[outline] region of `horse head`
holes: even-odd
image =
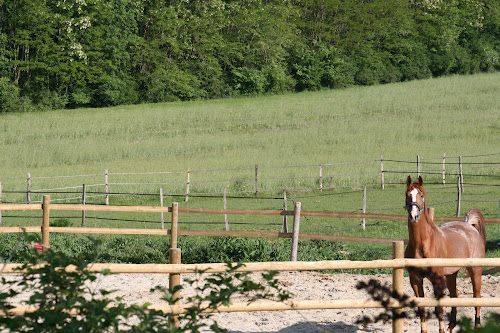
[[[417,223],[420,219],[421,215],[425,208],[425,192],[423,186],[423,180],[421,176],[418,177],[418,183],[412,183],[411,176],[408,176],[406,184],[407,185],[406,194],[406,199],[405,208],[408,213],[409,221],[413,223]]]

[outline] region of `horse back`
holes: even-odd
[[[444,224],[440,229],[442,235],[444,239],[442,243],[447,258],[483,258],[485,255],[485,243],[482,236],[474,226],[468,223],[456,221]]]

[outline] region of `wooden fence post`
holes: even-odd
[[[105,204],[108,205],[109,205],[109,190],[108,173],[108,169],[105,169]]]
[[[462,156],[459,156],[459,163],[460,183],[460,189],[463,194],[464,191],[464,186],[463,173],[462,160]]]
[[[287,215],[284,215],[283,218],[283,232],[288,233],[287,219]],[[286,211],[287,209],[287,201],[286,190],[284,190],[283,193],[283,210]]]
[[[172,206],[172,211],[171,234],[171,246],[169,252],[170,256],[169,260],[170,264],[181,264],[181,249],[177,248],[177,241],[178,219],[178,203],[173,201]],[[169,273],[169,287],[171,292],[173,292],[174,305],[180,304],[180,289],[173,291],[176,287],[181,285],[181,277],[180,273]],[[179,322],[178,315],[174,315],[174,322],[176,327],[179,327]]]
[[[0,205],[2,202],[2,184],[0,181]],[[0,209],[0,227],[2,223],[2,212]]]
[[[30,204],[31,202],[31,177],[30,173],[27,173],[27,203]]]
[[[323,172],[322,165],[320,165],[319,174],[319,182],[320,180],[319,189],[321,193],[323,190]]]
[[[402,297],[404,289],[404,268],[393,268],[393,292]],[[393,241],[393,259],[404,259],[404,241]],[[393,318],[393,333],[403,333],[404,318]],[[403,311],[402,308],[395,308],[394,310],[396,315],[400,315]]]
[[[456,216],[458,217],[460,216],[461,204],[461,196],[460,179],[460,175],[457,179],[457,191],[458,195],[457,202],[457,211]]]
[[[82,189],[82,205],[85,205],[86,203],[86,186],[87,185],[83,184]],[[84,210],[82,210],[82,226],[86,225],[85,224],[86,215],[86,211]]]
[[[417,157],[417,175],[420,176],[420,158],[418,154]]]
[[[172,205],[172,209],[171,234],[171,248],[177,248],[177,240],[178,220],[178,203],[173,201]]]
[[[50,209],[50,196],[44,194],[43,198],[43,202],[42,206],[43,212],[42,235],[42,251],[45,251],[49,246],[49,231]]]
[[[163,192],[163,188],[160,188],[160,206],[163,207],[164,207],[164,201]],[[161,212],[161,228],[164,229],[164,212]]]
[[[442,171],[442,184],[445,185],[446,183],[445,165],[446,155],[446,153],[443,153]]]
[[[362,212],[365,213],[366,213],[366,209],[367,193],[367,187],[365,184],[363,192],[363,205]],[[362,229],[365,230],[366,228],[366,219],[364,218],[362,218]]]
[[[180,289],[178,288],[181,284],[181,273],[169,273],[169,288],[172,293],[173,298],[174,302],[174,305],[180,305]],[[171,248],[169,251],[169,264],[181,264],[181,249],[177,248]],[[174,326],[179,327],[179,315],[173,315],[174,321]]]
[[[227,209],[227,189],[228,188],[224,187],[223,198],[223,206],[224,210]],[[226,231],[227,231],[231,230],[229,229],[228,214],[224,214],[225,227]]]
[[[187,176],[186,189],[185,202],[188,202],[189,198],[190,190],[190,168],[188,168],[187,171]]]
[[[383,157],[381,154],[381,186],[383,190],[385,187],[384,174]]]
[[[298,242],[299,234],[300,222],[301,202],[296,202],[295,205],[294,210],[293,231],[292,239],[291,254],[291,261],[297,261],[297,254]]]
[[[434,220],[435,209],[432,207],[428,207],[427,209],[428,215],[431,221],[433,222]]]
[[[257,198],[259,190],[258,185],[258,165],[255,165],[255,195]]]

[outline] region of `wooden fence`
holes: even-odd
[[[22,228],[27,232],[42,232],[42,245],[49,246],[49,232],[57,233],[110,234],[166,235],[172,234],[172,230],[162,229],[103,228],[69,227],[49,227],[50,211],[83,211],[128,212],[161,213],[172,213],[172,229],[175,227],[175,235],[200,236],[283,238],[292,238],[292,245],[296,239],[310,239],[336,241],[345,241],[389,244],[399,239],[346,236],[304,233],[299,232],[301,216],[339,218],[374,219],[407,221],[407,215],[360,213],[322,211],[307,211],[301,210],[300,202],[296,203],[294,210],[217,209],[201,208],[180,208],[176,202],[169,207],[147,206],[126,206],[67,204],[54,204],[50,202],[50,196],[44,196],[42,204],[0,204],[0,211],[43,210],[43,216],[42,227],[0,227],[0,233],[9,233],[22,232]],[[186,214],[206,214],[272,216],[294,216],[294,232],[263,232],[233,231],[185,230],[178,230],[177,225],[179,213]],[[455,221],[457,217],[433,217],[434,222],[444,222]],[[500,224],[500,218],[485,218],[486,223]]]
[[[403,252],[404,246],[402,241],[393,242],[394,260],[350,261],[345,260],[335,261],[299,262],[276,262],[246,263],[235,270],[239,272],[274,271],[298,271],[349,269],[382,268],[393,268],[393,290],[402,296],[403,289],[403,269],[410,267],[442,267],[451,266],[455,267],[486,266],[500,267],[500,258],[466,259],[403,259]],[[282,302],[271,301],[255,303],[242,302],[218,307],[212,310],[205,305],[206,312],[237,312],[260,311],[300,310],[323,309],[370,308],[384,308],[379,302],[373,300],[347,299],[339,300],[294,300]],[[227,270],[227,265],[222,263],[202,264],[93,264],[89,266],[89,270],[97,272],[107,269],[114,273],[170,273],[169,285],[171,289],[180,283],[180,274],[193,273],[201,271],[208,273],[223,272]],[[400,312],[412,301],[418,306],[442,306],[471,307],[475,306],[488,307],[500,307],[500,298],[443,298],[439,300],[431,298],[410,298],[407,303],[402,304],[397,299],[391,299],[387,308],[393,308]],[[191,305],[178,303],[173,305],[151,305],[150,308],[177,315],[185,313]],[[393,332],[402,333],[404,320],[402,318],[393,320]],[[21,264],[6,264],[3,270],[4,273],[16,273]],[[12,310],[12,314],[21,315],[35,309],[26,307],[18,307]],[[77,267],[67,266],[66,271],[74,271]]]
[[[24,227],[27,232],[42,232],[42,244],[46,249],[49,245],[49,232],[84,233],[145,234],[171,235],[170,264],[147,264],[139,265],[117,264],[92,264],[90,270],[98,272],[107,269],[114,273],[170,273],[169,285],[172,289],[181,283],[181,274],[192,273],[203,270],[207,273],[220,272],[227,270],[227,264],[197,264],[185,265],[181,264],[181,251],[177,246],[177,235],[235,236],[244,237],[277,237],[292,238],[291,262],[248,263],[236,270],[249,272],[258,271],[325,270],[379,268],[393,268],[393,290],[399,294],[403,293],[403,273],[405,268],[410,267],[452,266],[457,267],[482,266],[500,267],[500,258],[466,259],[404,259],[404,244],[402,240],[397,240],[310,234],[299,234],[300,216],[321,216],[325,217],[406,220],[404,215],[302,211],[300,203],[296,203],[294,211],[280,210],[260,210],[179,208],[176,202],[170,207],[134,206],[114,206],[51,204],[49,196],[44,196],[42,204],[0,204],[0,210],[43,210],[43,227]],[[145,229],[77,228],[49,227],[50,210],[141,212],[166,212],[172,214],[171,230]],[[178,213],[229,214],[256,215],[294,216],[294,229],[292,233],[238,232],[220,231],[178,230]],[[393,244],[393,260],[296,262],[298,238],[307,238],[333,240],[380,242]],[[215,310],[206,309],[206,311],[228,312],[245,311],[263,311],[352,308],[382,308],[381,303],[371,300],[344,299],[338,300],[270,302],[254,304],[240,303],[219,307]],[[438,300],[425,298],[415,299],[416,304],[420,306],[487,306],[500,307],[500,298],[466,299],[444,299]],[[185,313],[189,305],[182,305],[179,300],[175,305],[154,305],[150,307],[176,315]],[[393,332],[403,332],[403,319],[394,319],[393,324]],[[3,273],[14,273],[20,264],[8,264],[3,267]],[[406,305],[394,300],[388,305],[400,312]],[[21,232],[21,227],[1,227],[0,232]],[[12,310],[20,315],[31,309],[22,307]],[[500,223],[500,219],[488,219],[488,223]],[[447,221],[455,218],[440,218],[435,221]],[[180,300],[180,290],[173,297]],[[75,268],[67,266],[67,271]]]

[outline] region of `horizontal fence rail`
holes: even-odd
[[[500,258],[426,258],[422,259],[399,259],[383,260],[361,261],[340,260],[324,261],[295,261],[273,262],[257,262],[245,263],[233,271],[240,272],[279,271],[305,271],[328,270],[364,269],[387,268],[402,268],[415,267],[419,268],[436,267],[475,267],[477,266],[500,267]],[[200,272],[207,273],[219,273],[227,271],[229,264],[221,263],[189,264],[124,264],[102,263],[93,263],[87,269],[92,272],[101,272],[108,269],[111,273],[152,273],[165,274],[176,273],[187,274]],[[23,264],[4,264],[1,271],[4,273],[21,273],[24,271],[19,271]],[[70,265],[63,269],[68,272],[76,272],[76,266]],[[234,267],[238,264],[230,264]]]
[[[119,212],[172,213],[172,207],[142,206],[116,206],[94,205],[70,204],[50,204],[50,210],[71,211],[88,211]],[[179,207],[179,213],[199,214],[244,215],[279,216],[293,216],[293,211],[289,210],[265,210],[243,209],[223,209],[201,208],[185,208]],[[361,219],[362,218],[371,219],[392,220],[407,221],[407,215],[391,214],[360,213],[344,212],[318,211],[301,211],[301,216],[318,217],[345,218]],[[0,211],[44,210],[41,204],[0,204]],[[460,220],[460,217],[434,217],[434,222],[447,222]],[[500,224],[500,218],[485,218],[485,223],[491,223]]]

